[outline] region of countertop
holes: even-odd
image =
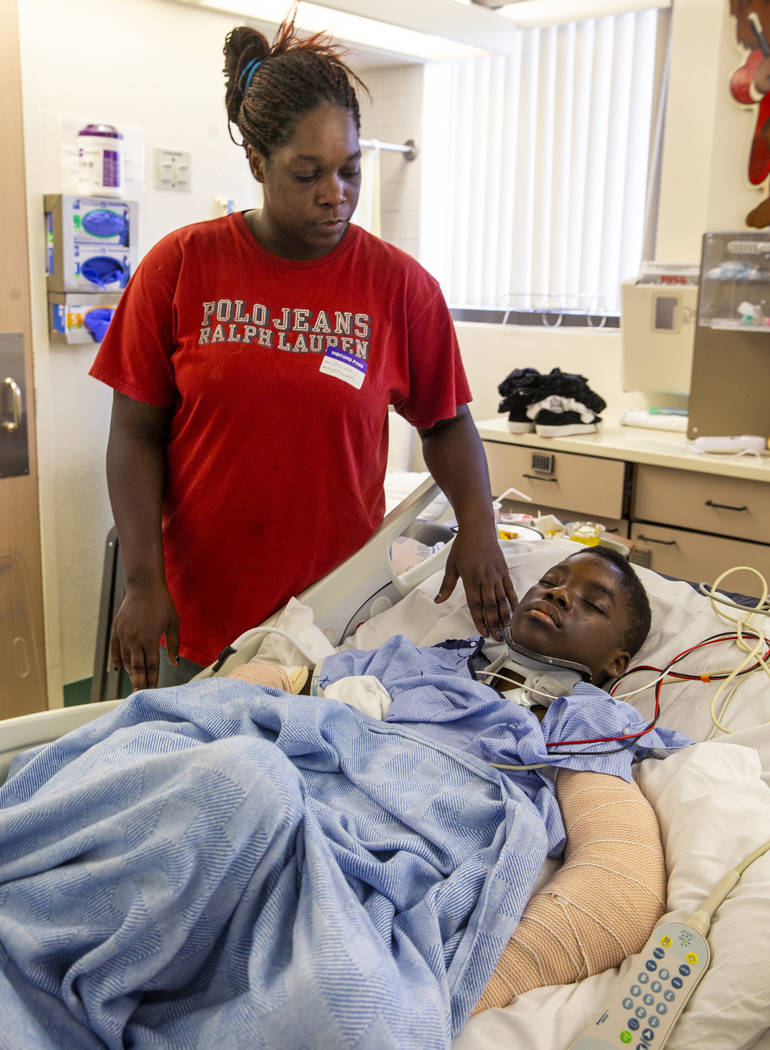
[[[620,425],[617,421],[605,419],[597,433],[559,437],[542,437],[533,432],[515,435],[509,431],[506,416],[476,422],[482,440],[513,444],[550,451],[587,455],[689,471],[760,481],[770,482],[770,455],[760,457],[752,454],[700,454],[689,451],[686,433]]]

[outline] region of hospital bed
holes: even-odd
[[[725,872],[770,837],[770,677],[761,671],[741,677],[733,695],[724,689],[713,704],[719,683],[680,678],[662,686],[660,724],[686,733],[699,743],[662,760],[650,758],[638,764],[636,780],[660,822],[668,876],[666,918],[684,919],[707,896]],[[475,634],[460,588],[440,607],[433,603],[447,546],[404,576],[397,578],[387,557],[392,541],[409,529],[437,493],[428,481],[394,510],[362,551],[298,597],[333,644],[371,649],[399,632],[420,646]],[[710,930],[712,962],[666,1045],[671,1050],[741,1050],[752,1047],[770,1050],[770,853],[753,863],[718,910]],[[619,976],[626,976],[628,960],[619,969],[597,974],[575,984],[534,989],[507,1008],[473,1016],[453,1043],[454,1050],[558,1050],[569,1047],[611,997]],[[653,630],[632,663],[662,668],[683,651],[710,636],[732,629],[717,612],[720,607],[685,581],[671,581],[641,567],[637,571],[649,595],[653,616]],[[0,729],[0,781],[5,777],[13,754],[57,737],[116,707],[118,700],[9,719]],[[522,594],[548,566],[575,551],[575,543],[564,540],[537,542],[533,537],[502,543],[517,592]],[[702,675],[738,665],[746,657],[732,643],[720,643],[694,652],[678,667]],[[257,652],[264,634],[247,635],[231,645],[203,676],[225,673]],[[653,715],[653,688],[628,698],[647,717]],[[624,695],[655,676],[642,671],[621,684],[618,695]],[[768,633],[768,620],[756,615],[756,627]],[[732,606],[724,606],[727,615],[741,616]]]

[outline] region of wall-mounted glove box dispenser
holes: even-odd
[[[104,335],[120,296],[112,293],[66,293],[48,292],[49,333],[52,342],[74,344],[99,344]]]
[[[138,203],[106,197],[91,197],[63,194],[44,195],[47,242],[47,287],[49,292],[73,292],[118,293],[125,287],[138,262]]]
[[[646,262],[635,279],[622,282],[621,290],[621,325],[623,356],[623,390],[688,396],[690,387],[699,281],[699,268],[695,266]]]

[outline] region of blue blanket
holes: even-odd
[[[471,1012],[522,913],[546,854],[546,832],[537,808],[511,780],[475,756],[421,736],[407,726],[379,723],[336,701],[297,697],[230,679],[214,679],[178,688],[137,693],[114,712],[24,757],[0,791],[0,1046],[10,1050],[114,1047],[294,1050],[340,1048],[419,1050],[446,1047]]]

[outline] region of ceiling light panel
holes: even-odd
[[[440,60],[477,57],[483,54],[505,51],[516,28],[507,20],[501,19],[498,13],[445,0],[342,0],[328,6],[302,0],[297,6],[296,26],[306,32],[326,31],[343,42],[403,57],[424,60]],[[287,0],[180,0],[197,8],[207,8],[270,24],[279,24],[291,9]],[[411,18],[405,17],[411,9]]]

